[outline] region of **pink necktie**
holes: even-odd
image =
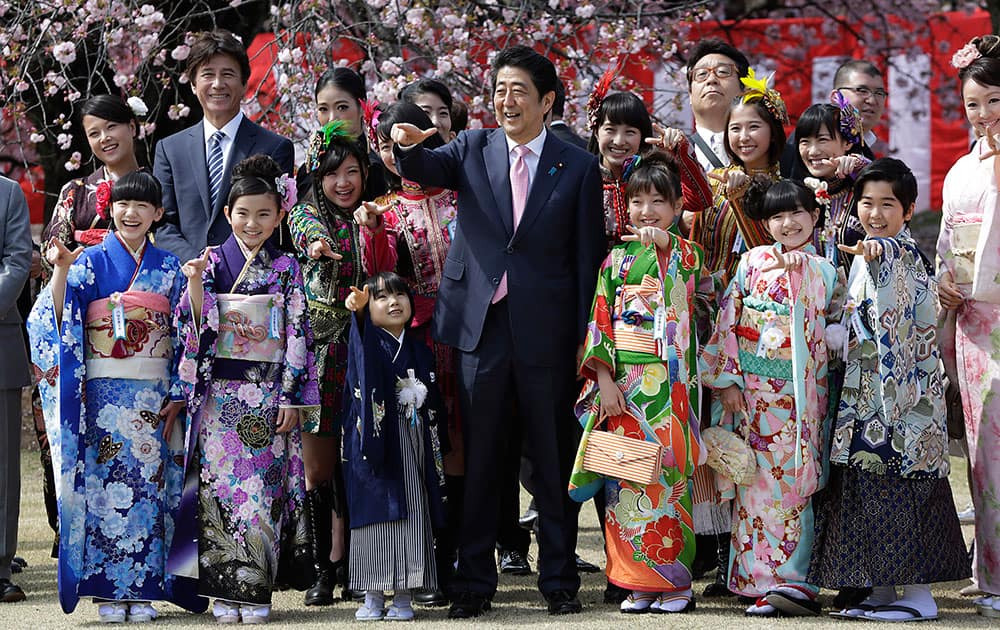
[[[531,149],[525,145],[518,145],[513,149],[516,156],[511,166],[510,173],[513,213],[513,226],[515,231],[523,215],[530,186],[530,176],[526,160],[526,156],[531,153]],[[505,272],[500,281],[491,302],[495,304],[507,295],[507,273]]]

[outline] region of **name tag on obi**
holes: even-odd
[[[738,254],[742,253],[745,249],[745,243],[741,233],[737,231],[737,233],[732,250],[732,252]]]
[[[113,333],[115,338],[121,340],[126,338],[126,321],[124,307],[120,300],[114,307],[112,311],[112,317]]]
[[[279,339],[281,336],[281,327],[282,323],[281,310],[277,304],[273,304],[270,308],[269,329],[269,338],[274,339]]]

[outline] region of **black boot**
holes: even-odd
[[[315,583],[305,593],[304,602],[306,606],[322,606],[334,604],[333,592],[334,582],[333,567],[329,559],[332,542],[332,516],[331,487],[324,485],[307,491],[307,502],[309,509],[309,523],[312,535],[313,564],[315,573]]]
[[[714,582],[708,585],[703,592],[703,597],[723,597],[732,596],[733,594],[729,589],[727,583],[728,570],[730,551],[730,534],[720,534],[715,537],[716,551],[716,576]]]

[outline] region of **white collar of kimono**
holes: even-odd
[[[384,328],[382,329],[389,334],[397,341],[399,345],[393,358],[393,363],[395,362],[399,355],[401,351],[405,334],[405,329],[401,331],[401,332],[398,338],[390,332]]]
[[[140,261],[147,241],[144,239],[141,245],[137,249],[133,249],[124,238],[117,234],[115,234],[121,244],[137,263]]]
[[[259,246],[252,250],[247,247],[242,241],[239,237],[234,237],[239,247],[245,258],[248,263],[252,261],[260,250]]]

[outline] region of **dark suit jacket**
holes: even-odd
[[[562,366],[574,356],[576,346],[582,342],[595,289],[598,267],[606,252],[602,204],[602,182],[596,158],[548,133],[519,227],[514,233],[507,141],[502,129],[463,131],[454,141],[432,151],[419,146],[406,151],[395,148],[400,174],[423,185],[458,191],[458,226],[444,266],[433,318],[434,337],[467,353],[477,348],[491,300],[505,270],[508,274],[508,302],[515,357],[531,365]]]
[[[211,209],[203,123],[201,122],[159,141],[156,146],[153,171],[163,188],[164,224],[156,231],[156,245],[174,254],[183,262],[199,256],[206,245],[218,245],[224,242],[232,232],[222,210],[226,204],[231,185],[231,169],[239,162],[249,156],[260,153],[269,155],[291,176],[294,168],[294,150],[291,141],[265,129],[244,116],[236,135],[223,177],[219,199],[215,207]]]
[[[16,303],[28,276],[31,262],[32,242],[30,234],[29,212],[23,192],[17,183],[0,175],[0,347],[4,349],[3,360],[0,364],[0,389],[16,389],[30,384],[30,379],[26,349],[22,332],[22,318]]]
[[[580,136],[562,121],[554,121],[548,126],[548,130],[554,134],[563,141],[578,147],[587,151],[588,141]]]

